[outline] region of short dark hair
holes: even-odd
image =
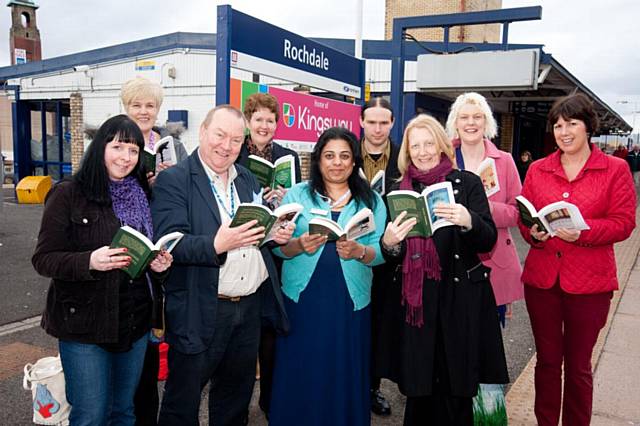
[[[323,131],[314,147],[311,157],[310,168],[309,191],[312,199],[316,200],[315,192],[327,197],[327,193],[320,169],[320,158],[323,150],[327,143],[333,140],[343,140],[348,143],[354,159],[354,167],[352,172],[348,179],[348,185],[353,199],[371,209],[375,208],[376,202],[376,198],[368,182],[361,177],[358,170],[363,167],[363,162],[360,150],[360,145],[356,136],[350,131],[341,127],[333,127]]]
[[[82,192],[88,200],[103,205],[111,205],[111,199],[109,188],[109,178],[107,169],[105,165],[105,148],[107,144],[115,139],[124,142],[137,145],[140,150],[138,161],[130,175],[135,177],[148,197],[150,192],[148,182],[141,165],[142,152],[145,146],[144,138],[140,129],[136,123],[126,115],[122,114],[110,118],[101,125],[85,153],[78,171],[74,174],[73,179],[80,187]]]
[[[279,105],[277,99],[272,95],[268,93],[254,93],[247,98],[245,102],[243,112],[245,117],[247,121],[250,121],[253,114],[260,108],[266,108],[275,115],[276,122],[278,121],[279,115]]]
[[[585,125],[589,138],[598,130],[599,121],[592,102],[587,96],[581,93],[577,93],[560,98],[554,103],[548,114],[548,121],[553,126],[561,116],[565,120],[576,119],[581,120]]]
[[[389,110],[391,114],[391,120],[394,121],[394,116],[392,107],[390,103],[387,99],[380,97],[373,97],[363,105],[361,111],[361,119],[365,119],[365,111],[370,108],[376,107],[380,107]]]

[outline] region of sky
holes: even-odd
[[[303,36],[316,37],[354,38],[356,30],[356,0],[230,0],[226,1],[189,0],[176,3],[153,0],[34,0],[39,6],[36,18],[42,41],[43,58],[49,58],[180,31],[191,32],[216,32],[216,8],[218,4],[230,4],[236,9]],[[512,23],[509,28],[509,42],[539,44],[577,78],[620,114],[630,124],[640,130],[640,0],[502,0],[503,8],[542,5],[542,20]],[[364,4],[363,35],[364,39],[384,39],[384,0],[362,0]],[[9,30],[11,23],[10,11],[7,7],[0,17],[0,28],[6,28],[0,36],[0,66],[9,65]]]

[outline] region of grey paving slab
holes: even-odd
[[[640,366],[640,338],[638,338],[638,332],[640,329],[640,315],[635,315],[625,314],[618,312],[615,317],[608,335],[604,350],[605,353],[610,353],[627,357],[634,359],[636,363],[631,365]],[[626,291],[624,297],[628,297]]]
[[[594,393],[593,412],[601,415],[633,422],[640,422],[640,372],[638,368],[640,364],[640,358],[637,353],[621,355],[605,350],[602,354],[594,378]]]
[[[628,285],[624,292],[624,298],[621,299],[618,309],[617,314],[636,315],[640,316],[640,273],[634,276],[634,274],[630,277]]]

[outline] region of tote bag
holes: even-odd
[[[23,387],[26,390],[31,390],[33,403],[33,423],[43,425],[68,425],[68,419],[70,411],[70,404],[67,402],[65,394],[65,381],[60,356],[53,357],[47,357],[39,359],[35,364],[26,364],[24,368]]]

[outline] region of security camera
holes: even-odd
[[[90,69],[89,65],[76,65],[78,66],[74,66],[73,69],[76,72],[85,72],[89,70]]]

